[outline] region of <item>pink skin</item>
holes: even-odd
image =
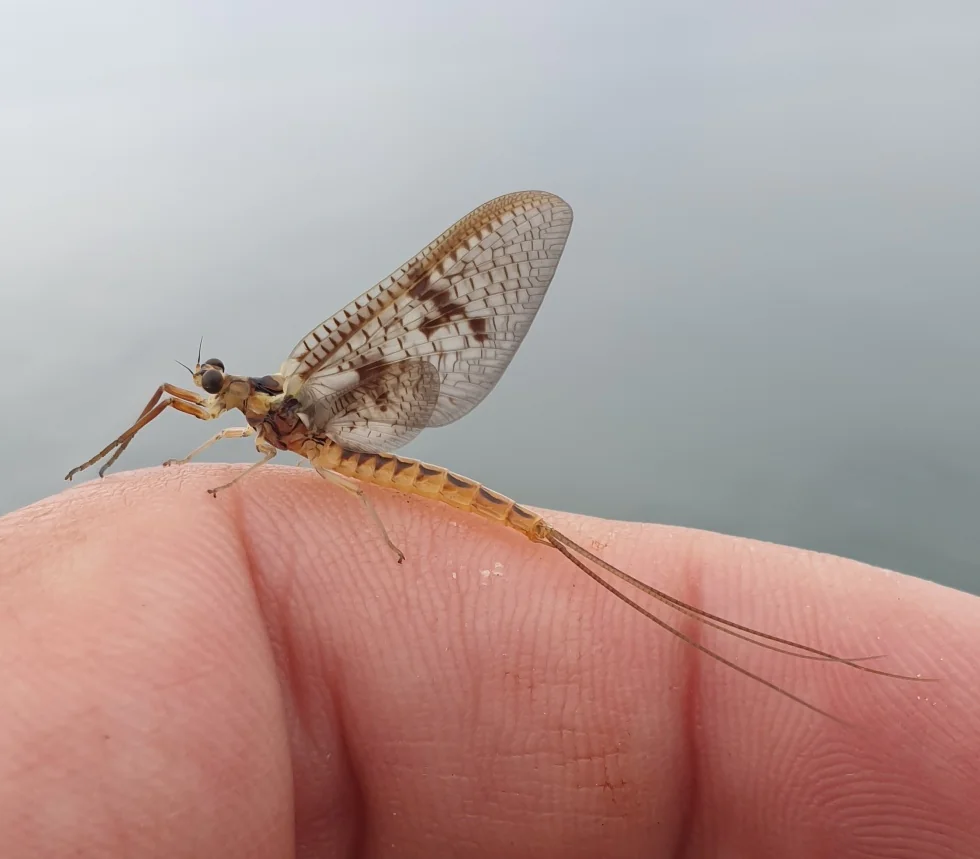
[[[939,683],[912,683],[767,653],[707,630],[701,640],[857,726],[834,723],[695,653],[607,594],[553,550],[440,505],[369,487],[370,496],[408,560],[398,567],[356,500],[307,471],[269,467],[213,500],[204,490],[232,478],[237,466],[188,466],[110,476],[0,519],[0,853],[5,857],[466,857],[932,857],[980,857],[980,600],[947,588],[840,559],[696,531],[548,514],[553,524],[609,560],[682,598],[755,627],[848,655],[888,654],[873,666],[940,677]]]

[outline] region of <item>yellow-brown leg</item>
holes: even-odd
[[[358,497],[385,539],[388,546],[395,554],[399,565],[404,561],[405,556],[390,538],[382,521],[374,506],[358,484],[341,475],[324,468],[318,468],[314,466],[319,474],[335,485],[340,487]]]
[[[217,493],[226,489],[245,477],[256,469],[269,462],[276,454],[278,450],[267,443],[260,440],[257,447],[263,455],[262,459],[254,463],[241,473],[230,481],[217,487],[207,490],[212,497],[216,497]]]
[[[171,459],[164,462],[163,466],[168,466],[185,464],[201,453],[215,443],[221,440],[229,438],[242,438],[250,436],[256,431],[250,426],[242,428],[233,428],[225,429],[219,432],[192,451],[182,459]]]
[[[178,387],[169,383],[163,383],[156,391],[142,411],[138,419],[144,417],[153,407],[164,393],[170,394],[172,398],[178,401],[184,401],[200,405],[206,402],[206,398],[192,391]],[[121,455],[130,444],[136,432],[120,445],[100,470],[101,477]]]
[[[71,480],[74,475],[94,464],[112,451],[112,456],[99,470],[99,477],[103,476],[106,470],[115,462],[137,433],[141,429],[169,407],[202,420],[208,420],[212,418],[210,411],[204,407],[205,398],[194,393],[165,383],[159,387],[134,424],[92,458],[69,472],[64,479]],[[170,394],[167,399],[160,401],[164,393]]]

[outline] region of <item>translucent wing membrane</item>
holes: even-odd
[[[437,403],[439,388],[439,377],[435,367],[425,359],[417,358],[364,371],[360,383],[340,395],[318,399],[310,414],[312,435],[325,434],[349,449],[371,453],[381,450],[394,450],[414,438],[428,422]]]
[[[468,413],[490,392],[515,354],[537,312],[555,272],[572,223],[572,210],[562,199],[548,193],[529,191],[502,196],[481,206],[452,226],[413,258],[303,338],[280,369],[288,390],[312,413],[333,413],[329,434],[341,425],[339,407],[329,401],[375,378],[375,382],[400,363],[423,361],[436,370],[434,407],[396,412],[372,411],[369,429],[349,427],[347,440],[356,440],[367,450],[393,449],[392,444],[407,442],[421,427],[446,425]],[[431,393],[428,381],[422,380],[427,396]],[[384,383],[397,390],[401,382]]]

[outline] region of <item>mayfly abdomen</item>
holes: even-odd
[[[420,461],[388,454],[364,453],[348,450],[328,440],[322,444],[313,460],[314,467],[327,468],[341,475],[365,482],[436,500],[458,509],[513,528],[533,540],[541,540],[544,523],[540,517],[505,496],[488,489],[478,482],[452,472],[444,468],[427,464]]]

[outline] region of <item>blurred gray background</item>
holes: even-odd
[[[980,343],[976,334],[980,297],[980,4],[973,2],[529,2],[460,3],[443,0],[362,4],[216,2],[100,3],[18,4],[0,15],[0,353],[3,378],[0,514],[63,489],[63,475],[130,423],[159,381],[186,379],[172,359],[194,363],[198,338],[235,373],[271,373],[305,332],[401,263],[456,219],[491,196],[528,187],[555,191],[570,201],[577,218],[558,275],[522,350],[488,401],[457,425],[424,433],[405,453],[444,464],[525,502],[609,517],[683,524],[833,552],[980,592]],[[171,413],[138,438],[119,466],[142,468],[186,453],[215,429]],[[214,447],[215,459],[252,461],[251,440]]]

